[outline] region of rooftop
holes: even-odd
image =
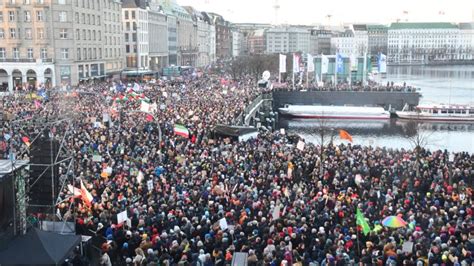
[[[390,30],[406,29],[454,29],[458,28],[455,24],[444,22],[440,22],[420,23],[410,23],[406,22],[408,23],[392,23],[390,27]]]

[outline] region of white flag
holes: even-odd
[[[351,66],[351,71],[357,71],[358,67],[358,63],[357,58],[355,54],[351,54],[350,58]]]
[[[315,71],[314,60],[313,56],[310,54],[308,54],[307,57],[308,62],[307,65],[307,72],[313,72]]]
[[[299,66],[300,56],[296,54],[293,54],[293,73],[301,72],[300,71]]]
[[[328,57],[327,57],[322,54],[321,57],[321,73],[324,74],[328,73],[329,64],[329,60]]]
[[[144,101],[141,101],[140,111],[148,113],[150,110],[150,104]]]
[[[378,62],[379,73],[386,73],[387,65],[386,59],[386,55],[385,55],[381,53],[379,57]]]
[[[286,55],[284,55],[280,54],[279,57],[279,72],[282,73],[286,73]]]

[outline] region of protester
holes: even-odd
[[[13,121],[41,117],[50,121],[63,117],[70,119],[73,130],[65,138],[65,147],[73,152],[76,162],[71,170],[75,179],[70,184],[80,190],[82,182],[92,196],[90,204],[81,196],[75,198],[65,185],[61,195],[65,201],[58,206],[61,216],[73,217],[68,213],[70,206],[75,213],[78,234],[96,232],[112,243],[102,247],[101,265],[229,265],[237,252],[246,252],[249,265],[351,265],[359,263],[363,265],[472,265],[474,248],[473,211],[473,155],[457,152],[451,162],[448,151],[410,150],[367,147],[348,144],[318,146],[307,142],[303,150],[297,148],[293,137],[277,132],[260,132],[259,137],[243,142],[214,137],[212,130],[216,124],[232,124],[246,105],[262,92],[248,79],[237,82],[222,82],[222,77],[204,76],[198,79],[177,82],[161,81],[156,84],[136,84],[104,83],[78,87],[71,92],[54,93],[48,101],[41,100],[40,107],[31,99],[4,101],[4,110],[13,116],[3,129],[4,143],[2,150],[5,159],[12,153],[28,155],[28,148],[22,140],[23,135],[33,136],[38,130],[33,123],[20,124]],[[409,224],[399,228],[384,227],[379,223],[389,215],[399,216]],[[370,226],[370,232],[365,234],[356,223],[356,209],[360,210]],[[157,104],[156,110],[151,111],[152,116],[139,111],[143,101]],[[187,136],[175,134],[175,127],[178,123],[188,130]],[[117,215],[124,211],[128,219],[119,223]],[[68,127],[57,125],[53,137]],[[408,251],[406,243],[414,245]],[[65,164],[61,173],[67,174]]]

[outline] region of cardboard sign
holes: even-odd
[[[92,157],[93,162],[101,162],[102,160],[102,156],[97,154],[93,155],[93,159]]]
[[[117,220],[118,224],[120,224],[124,222],[128,219],[127,212],[128,211],[124,211],[117,214]]]
[[[402,252],[407,253],[412,253],[413,251],[413,247],[414,243],[410,241],[406,241],[405,243],[404,241],[402,248]]]
[[[149,191],[152,191],[153,189],[153,181],[152,180],[148,180],[147,183],[147,187]]]
[[[283,128],[280,129],[280,134],[283,135],[285,135],[285,129]]]
[[[228,225],[226,220],[227,219],[223,218],[219,220],[219,225],[221,229],[222,230],[224,231],[228,229]]]
[[[279,205],[275,207],[273,211],[272,216],[273,220],[276,220],[280,218],[280,207]]]
[[[305,143],[303,141],[299,140],[296,147],[297,147],[298,150],[303,151],[305,146]]]

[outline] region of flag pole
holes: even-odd
[[[363,77],[362,82],[363,80],[363,86],[367,85],[366,84],[367,72],[366,74],[367,70],[367,47],[364,52],[363,69]]]
[[[337,79],[337,53],[336,51],[335,60],[335,65],[334,63],[335,67],[334,69],[335,71],[335,76],[334,74],[335,78],[335,87],[337,87],[338,80]]]
[[[306,76],[306,86],[308,90],[309,88],[309,72],[307,67]]]

